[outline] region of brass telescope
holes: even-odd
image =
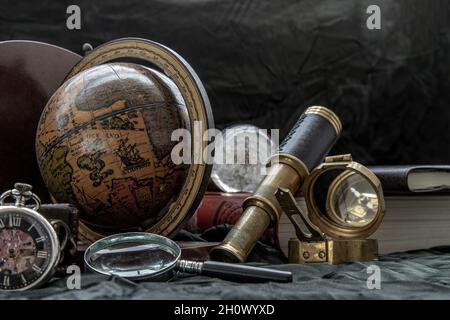
[[[311,106],[299,118],[287,136],[280,145],[279,151],[271,160],[271,165],[267,175],[261,182],[255,193],[243,202],[244,213],[220,245],[215,247],[211,250],[210,255],[213,260],[232,262],[245,262],[251,250],[267,228],[278,221],[283,210],[280,206],[275,195],[279,187],[288,190],[295,195],[309,174],[311,170],[321,163],[341,134],[342,126],[338,117],[330,109],[320,106]]]

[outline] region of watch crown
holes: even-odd
[[[26,202],[32,198],[33,197],[33,193],[31,192],[32,188],[32,186],[28,184],[22,183],[16,183],[14,184],[14,188],[12,191],[12,197],[15,198],[16,202],[16,206],[24,206]]]
[[[28,192],[30,192],[32,190],[32,186],[28,184],[22,183],[16,183],[15,182],[14,187],[18,192],[22,194]]]
[[[32,192],[32,186],[28,184],[22,183],[14,183],[14,189],[7,191],[0,195],[0,206],[3,206],[5,199],[11,197],[15,199],[15,206],[21,207],[25,206],[26,202],[32,199],[36,204],[32,210],[38,210],[40,206],[41,202],[39,198],[34,194]]]

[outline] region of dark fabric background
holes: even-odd
[[[426,1],[416,0],[383,1],[377,0],[299,0],[167,0],[145,1],[132,0],[88,1],[49,1],[0,0],[0,40],[27,39],[48,42],[79,52],[83,43],[88,42],[95,46],[118,37],[137,36],[160,42],[174,49],[188,60],[202,79],[210,97],[217,126],[222,129],[225,125],[241,122],[249,122],[265,128],[280,128],[283,136],[302,111],[309,105],[325,105],[335,110],[343,122],[344,134],[333,152],[351,152],[356,160],[371,164],[450,163],[450,78],[450,2],[443,0]],[[66,9],[69,4],[78,4],[82,11],[82,30],[69,32],[66,27]],[[372,4],[380,5],[382,12],[382,30],[368,30],[366,26],[366,8]]]

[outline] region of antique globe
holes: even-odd
[[[50,193],[57,202],[74,204],[80,209],[82,221],[96,230],[106,230],[110,232],[148,228],[159,221],[177,197],[185,181],[188,168],[187,164],[175,164],[171,157],[171,152],[177,141],[172,141],[171,135],[174,130],[182,128],[189,129],[189,117],[184,99],[175,83],[163,73],[143,65],[128,63],[106,63],[82,71],[65,82],[55,93],[45,107],[38,126],[36,145],[37,157],[42,176]]]

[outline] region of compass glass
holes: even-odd
[[[0,213],[0,290],[21,290],[32,286],[47,275],[49,268],[53,268],[51,258],[54,253],[52,248],[52,237],[46,226],[40,220],[24,211],[10,210],[3,208]]]
[[[378,197],[376,191],[366,178],[359,174],[347,171],[336,178],[336,187],[331,195],[332,199],[332,211],[340,224],[352,227],[361,227],[369,225],[376,217],[379,208]]]

